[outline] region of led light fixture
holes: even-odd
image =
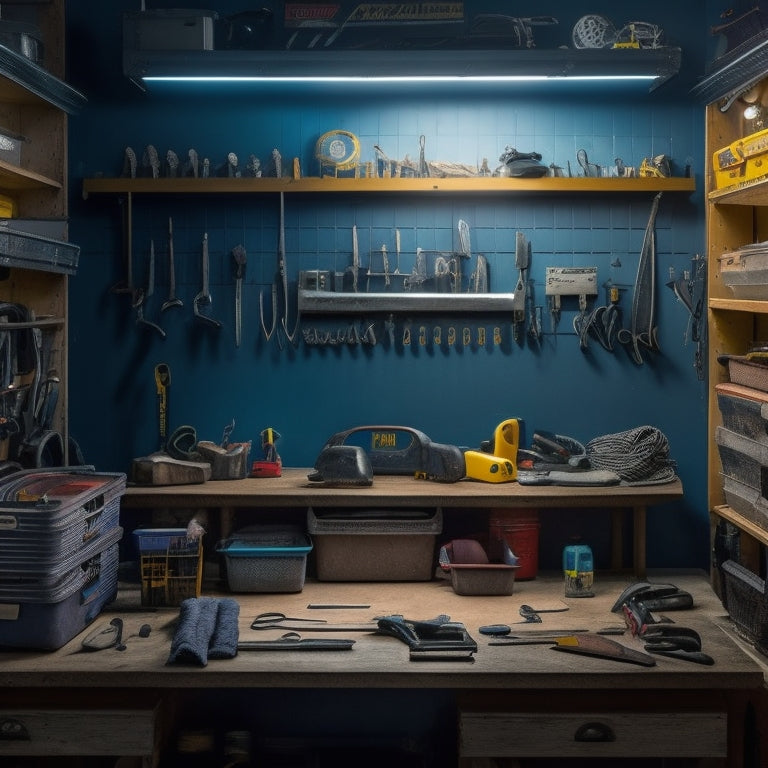
[[[377,83],[527,83],[562,82],[647,83],[653,89],[678,73],[680,64],[680,48],[664,47],[655,49],[451,50],[326,50],[218,51],[165,51],[125,50],[123,58],[124,74],[137,83],[172,82],[185,83]]]

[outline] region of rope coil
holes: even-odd
[[[594,468],[611,470],[618,474],[623,485],[636,485],[659,484],[673,481],[676,476],[675,470],[676,464],[669,456],[669,444],[665,435],[655,427],[642,426],[636,428],[595,438],[587,443],[586,452],[591,464]]]

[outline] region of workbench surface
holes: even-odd
[[[420,688],[487,689],[622,689],[627,690],[696,689],[723,690],[755,689],[763,684],[763,670],[726,631],[731,626],[704,573],[654,573],[650,581],[674,583],[694,595],[695,609],[669,614],[678,624],[695,628],[702,637],[703,650],[716,660],[712,667],[659,656],[654,668],[558,652],[547,645],[495,647],[477,629],[484,624],[520,622],[519,609],[523,603],[538,609],[568,606],[567,612],[541,613],[541,624],[514,624],[514,630],[583,629],[594,630],[623,624],[623,617],[609,609],[632,577],[596,575],[594,598],[564,598],[562,576],[553,574],[516,582],[512,596],[458,596],[444,579],[417,583],[306,583],[302,592],[287,594],[233,594],[240,606],[240,639],[277,639],[281,630],[250,630],[251,619],[262,612],[279,611],[289,616],[327,619],[330,623],[368,622],[381,615],[401,614],[410,619],[429,619],[443,613],[464,624],[479,646],[473,661],[409,661],[408,647],[396,638],[359,631],[303,633],[303,637],[342,637],[356,640],[350,651],[242,651],[232,660],[210,660],[206,667],[166,664],[179,612],[178,608],[140,609],[138,585],[128,585],[89,629],[55,652],[0,651],[0,686],[4,688],[102,688],[125,689],[208,688]],[[90,630],[116,616],[123,618],[126,649],[81,653],[81,641]],[[308,609],[308,604],[370,604],[370,609]],[[642,651],[642,643],[628,634],[614,639]],[[147,622],[153,628],[148,638],[138,637],[139,627]]]
[[[129,485],[122,499],[122,505],[127,508],[144,508],[153,506],[215,508],[261,506],[375,507],[384,504],[479,508],[498,507],[632,507],[659,504],[680,499],[684,493],[680,480],[657,485],[631,486],[589,486],[521,485],[517,482],[503,483],[487,483],[464,480],[456,483],[442,483],[416,479],[411,476],[375,476],[373,485],[368,487],[332,488],[307,479],[312,470],[305,468],[283,468],[281,478],[249,478],[185,485],[150,487]]]

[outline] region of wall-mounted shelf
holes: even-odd
[[[276,192],[295,193],[470,193],[499,194],[540,192],[545,193],[649,193],[661,191],[680,192],[694,192],[696,179],[689,177],[655,178],[606,178],[572,177],[516,178],[486,177],[456,178],[364,178],[308,177],[297,179],[287,177],[277,178],[228,178],[224,177],[194,178],[97,178],[83,179],[84,198],[91,194],[171,194],[272,193]]]

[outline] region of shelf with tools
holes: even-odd
[[[756,149],[731,162],[728,149],[755,138],[744,115],[744,104],[734,98],[729,104],[710,103],[706,109],[707,207],[708,411],[708,506],[710,511],[712,546],[712,583],[745,639],[764,649],[761,639],[768,630],[765,620],[766,593],[763,584],[768,543],[768,518],[765,511],[765,461],[759,451],[766,441],[760,402],[768,399],[768,369],[747,357],[753,342],[768,338],[768,303],[758,265],[750,254],[768,239],[768,177],[760,175],[765,151]],[[755,86],[763,100],[768,92],[768,80]]]
[[[520,178],[497,177],[403,178],[304,177],[300,178],[240,177],[119,178],[94,177],[83,179],[83,194],[86,198],[92,194],[192,194],[317,193],[418,193],[422,194],[457,193],[509,194],[514,193],[652,193],[662,191],[695,192],[695,179],[691,177],[651,177],[617,178],[566,177]]]
[[[66,241],[68,207],[67,188],[67,119],[85,104],[85,97],[59,78],[64,74],[64,0],[51,0],[45,3],[14,4],[3,17],[11,24],[18,23],[38,29],[41,46],[24,55],[11,48],[11,42],[0,46],[0,193],[3,197],[4,223],[0,230],[0,293],[3,354],[0,395],[0,462],[20,463],[25,467],[38,460],[36,452],[44,428],[61,435],[62,456],[48,457],[54,463],[68,462],[67,386],[68,276],[75,271],[79,249]],[[52,417],[40,418],[44,401],[53,406]],[[29,353],[34,350],[34,365],[29,365]]]

